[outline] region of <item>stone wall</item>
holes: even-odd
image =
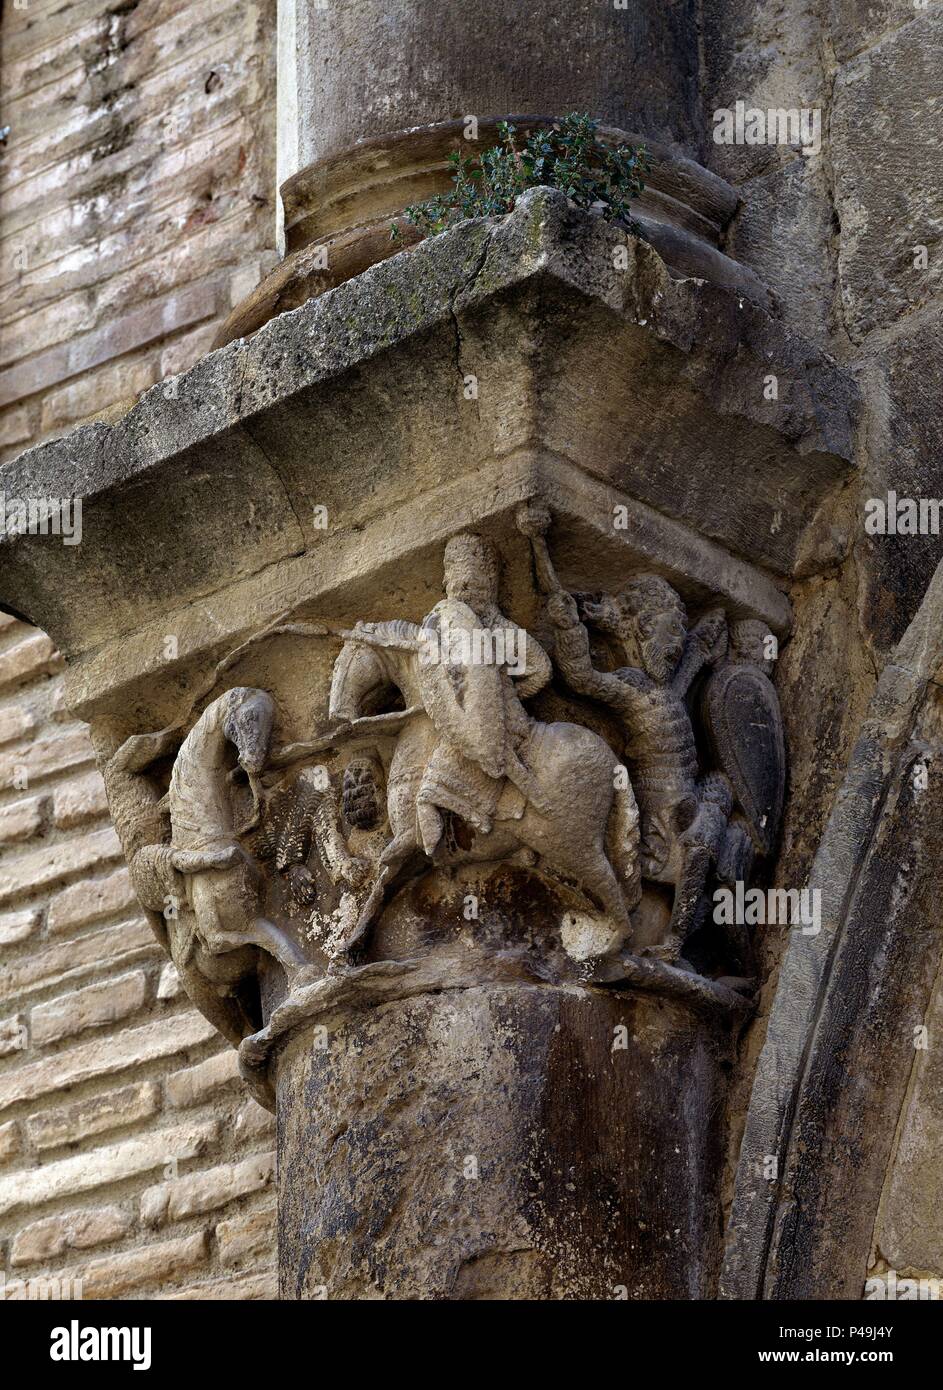
[[[0,462],[45,436],[66,431],[190,365],[206,351],[222,318],[252,289],[274,258],[274,0],[245,4],[216,0],[30,0],[22,7],[4,6],[0,79],[3,125],[11,127],[0,157]]]
[[[244,1093],[231,1051],[188,1003],[134,901],[85,728],[60,712],[60,662],[46,636],[0,617],[0,1241],[5,1282],[48,1276],[83,1280],[85,1296],[264,1297],[275,1293],[272,1118]],[[192,364],[207,350],[222,319],[274,261],[274,4],[199,0],[29,0],[27,7],[4,7],[0,67],[3,124],[12,127],[0,157],[0,460],[102,411],[117,413],[140,391]]]
[[[858,436],[859,480],[848,499],[856,540],[844,573],[820,576],[793,593],[798,627],[811,636],[786,648],[779,681],[786,709],[795,703],[789,692],[815,690],[814,718],[788,730],[793,783],[777,881],[804,883],[874,679],[915,614],[943,551],[942,536],[866,536],[863,501],[895,490],[903,497],[943,497],[939,397],[943,206],[938,154],[943,136],[943,5],[921,0],[825,0],[811,8],[795,0],[757,7],[751,0],[705,0],[705,103],[708,113],[739,101],[756,108],[818,107],[822,114],[822,150],[808,157],[781,146],[709,145],[708,163],[741,189],[744,203],[729,232],[728,252],[752,266],[781,297],[783,316],[853,369],[862,387],[863,409]],[[943,1223],[934,1155],[940,1143],[939,1081],[943,983],[939,981],[926,1020],[926,1046],[915,1046],[912,1078],[903,1104],[872,1248],[871,1272],[943,1276]],[[741,1079],[747,1086],[775,988],[782,941],[764,942],[767,978],[760,1011],[747,1040]],[[892,1049],[899,1040],[874,1038],[874,1089],[882,1072],[881,1046]],[[899,1022],[909,1035],[913,1019]]]

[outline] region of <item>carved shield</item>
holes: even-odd
[[[783,807],[786,772],[786,761],[782,717],[777,694],[770,679],[755,666],[745,663],[731,663],[720,666],[709,677],[701,698],[701,713],[715,767],[728,776],[759,853],[768,855],[776,843]]]
[[[493,658],[486,630],[472,608],[458,600],[446,599],[438,603],[422,624],[419,681],[422,703],[437,732],[492,777],[504,777],[507,764],[507,725],[505,705],[505,673]]]

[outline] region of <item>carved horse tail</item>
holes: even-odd
[[[640,813],[631,783],[625,778],[625,786],[620,785],[623,779],[619,778],[616,783],[606,831],[606,851],[609,859],[622,884],[628,909],[633,910],[641,900]]]

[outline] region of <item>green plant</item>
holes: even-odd
[[[502,215],[512,211],[519,196],[529,187],[546,186],[560,189],[581,207],[597,207],[607,220],[620,221],[636,231],[628,206],[642,191],[651,162],[644,148],[609,144],[598,138],[598,122],[587,115],[572,111],[550,126],[536,128],[519,149],[515,141],[516,128],[503,121],[499,125],[500,142],[471,156],[456,151],[448,156],[453,186],[450,191],[405,209],[403,216],[425,235],[433,235],[467,218]],[[394,222],[390,236],[395,240],[400,233]]]

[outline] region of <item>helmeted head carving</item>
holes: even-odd
[[[465,603],[473,609],[497,603],[500,567],[497,551],[490,542],[474,533],[464,532],[450,539],[446,545],[444,557],[444,588],[448,597]]]
[[[663,682],[672,676],[683,654],[687,625],[686,609],[678,593],[667,581],[656,575],[638,575],[621,589],[616,602],[620,617],[620,635],[625,645],[635,645],[643,669],[656,681]]]
[[[772,636],[770,629],[765,623],[757,619],[742,619],[730,624],[730,657],[732,661],[752,664],[770,676],[773,668],[773,659],[769,651],[769,642]]]

